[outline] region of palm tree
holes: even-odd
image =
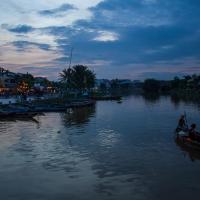
[[[73,68],[64,69],[60,74],[61,80],[61,82],[66,83],[68,88],[71,88],[80,90],[89,89],[93,87],[95,83],[95,74],[90,70],[89,70],[87,66],[79,65],[75,65],[77,66],[73,66]]]
[[[81,65],[77,65],[73,67],[74,74],[73,75],[73,80],[75,84],[76,89],[82,90],[86,89],[90,89],[90,88],[94,87],[95,81],[95,76],[94,72],[90,71],[92,70],[89,70],[87,66]]]
[[[62,83],[65,83],[68,88],[71,88],[73,84],[73,79],[72,81],[73,73],[73,69],[69,68],[68,69],[64,69],[59,75],[60,75],[60,79]]]

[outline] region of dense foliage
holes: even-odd
[[[152,79],[148,79],[144,81],[143,87],[144,91],[150,92],[150,91],[154,92],[158,92],[160,90],[161,86],[160,82],[158,80]]]
[[[65,84],[68,89],[74,89],[81,90],[90,89],[94,87],[95,83],[95,75],[87,66],[81,65],[76,65],[71,68],[65,69],[60,73],[61,82]]]
[[[200,75],[195,75],[195,74],[191,76],[188,75],[183,77],[184,78],[175,77],[173,80],[167,81],[160,80],[150,79],[145,80],[143,84],[143,90],[147,92],[158,92],[177,91],[193,91],[197,92],[200,91]]]

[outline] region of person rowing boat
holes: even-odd
[[[176,142],[181,143],[181,144],[193,149],[200,151],[200,134],[196,129],[197,125],[193,123],[190,127],[189,129],[188,126],[188,122],[187,124],[186,113],[185,115],[181,115],[179,119],[177,128],[176,129]]]
[[[188,125],[187,124],[185,115],[181,115],[179,121],[178,122],[177,131],[187,131],[188,129]]]

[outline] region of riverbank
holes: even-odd
[[[45,112],[64,112],[68,110],[69,109],[87,107],[95,105],[95,101],[94,100],[86,99],[73,99],[56,98],[52,99],[34,99],[31,101],[26,101],[18,103],[14,103],[4,104],[0,105],[0,117],[19,117],[17,116],[24,117],[33,117],[38,114]]]

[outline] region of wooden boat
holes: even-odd
[[[95,104],[95,101],[91,100],[86,100],[88,101],[77,101],[64,104],[59,104],[45,105],[47,104],[41,105],[36,105],[31,107],[31,111],[34,112],[64,112],[68,110],[66,109],[73,108],[78,108],[82,107],[91,106]]]
[[[23,107],[11,106],[7,107],[6,107],[0,110],[0,116],[1,120],[3,118],[11,118],[9,117],[16,118],[28,118],[33,117],[37,115],[37,112],[33,112],[27,108]]]
[[[91,100],[89,101],[83,101],[70,103],[70,104],[65,107],[69,108],[78,108],[91,106],[95,104],[95,101]]]
[[[122,100],[118,100],[117,103],[120,104],[122,103]]]
[[[1,111],[0,114],[0,118],[12,118],[10,117],[15,118],[29,118],[33,117],[37,115],[37,113],[33,112],[13,112]]]
[[[95,104],[95,101],[91,100],[86,100],[82,101],[77,101],[65,104],[52,104],[45,105],[47,104],[35,105],[23,105],[25,106],[14,105],[6,107],[1,108],[0,111],[0,119],[14,117],[12,118],[21,117],[33,117],[39,113],[48,112],[65,112],[70,108],[76,108],[87,107],[91,106]]]
[[[176,142],[186,147],[193,149],[198,150],[200,151],[200,142],[196,140],[191,139],[189,136],[189,135],[188,131],[176,130],[176,136],[175,138]]]
[[[95,96],[91,97],[91,99],[96,100],[121,100],[122,97],[120,96],[113,96],[107,95],[105,96]]]
[[[24,118],[31,118],[37,115],[39,113],[35,112],[27,112],[25,113],[14,113],[14,117],[18,117],[21,118],[19,117]]]
[[[66,111],[66,107],[64,106],[56,106],[54,105],[50,106],[42,105],[40,106],[36,106],[33,108],[32,109],[33,112],[61,112]]]

